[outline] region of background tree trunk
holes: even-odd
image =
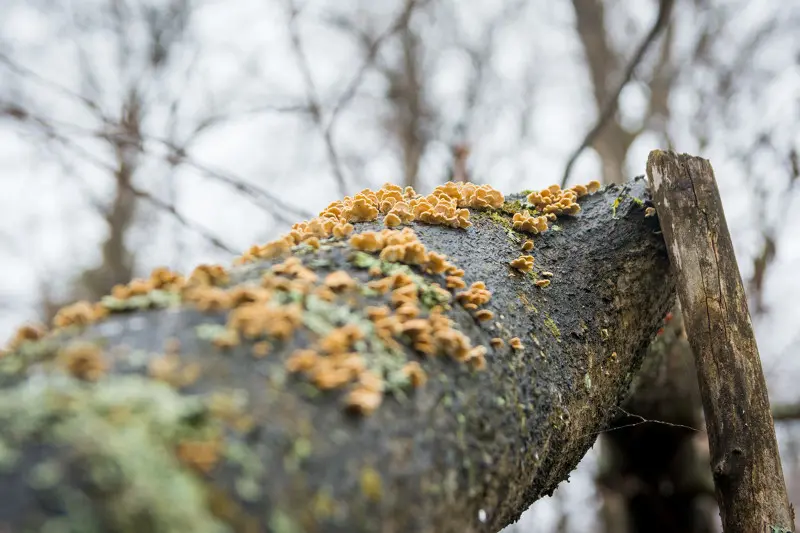
[[[184,307],[116,315],[81,332],[64,331],[22,346],[0,359],[0,527],[16,531],[46,526],[85,531],[189,531],[494,532],[517,519],[534,500],[553,491],[569,474],[613,416],[645,354],[653,334],[672,303],[674,285],[656,218],[644,218],[645,185],[641,178],[625,186],[613,186],[582,199],[579,216],[559,218],[557,225],[535,239],[536,272],[525,275],[508,268],[525,237],[511,229],[510,220],[523,196],[511,196],[500,211],[472,211],[473,226],[466,230],[417,224],[411,226],[429,250],[439,251],[464,270],[467,284],[483,280],[494,295],[486,308],[494,312],[494,320],[479,322],[457,302],[447,314],[475,345],[489,346],[492,337],[504,338],[506,346],[488,351],[486,369],[479,372],[445,357],[421,358],[409,350],[404,356],[419,361],[429,378],[424,387],[387,396],[371,417],[353,417],[342,410],[342,392],[323,392],[285,369],[286,360],[296,348],[308,346],[315,327],[364,322],[363,309],[383,297],[358,293],[325,310],[304,308],[304,326],[264,358],[253,357],[251,342],[222,352],[209,342],[207,333],[225,322],[225,313],[203,313]],[[366,270],[356,267],[348,244],[332,242],[315,251],[304,245],[295,249],[296,256],[321,276],[343,268],[361,283],[368,279]],[[68,370],[97,370],[98,381],[90,383],[64,377],[65,356],[80,342],[103,347],[100,359],[67,360]],[[232,270],[231,286],[259,280],[274,260]],[[543,290],[533,282],[539,270],[553,272],[552,284]],[[382,228],[378,222],[357,224],[356,231]],[[521,338],[523,350],[507,348],[512,337]],[[184,379],[189,368],[200,370],[195,379]],[[439,277],[425,275],[422,284]]]

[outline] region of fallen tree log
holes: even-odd
[[[447,256],[451,278],[461,269],[470,293],[426,263],[427,273],[352,247],[347,240],[324,240],[292,248],[303,269],[283,257],[255,262],[229,270],[203,269],[205,292],[128,289],[104,302],[111,315],[88,325],[85,308],[73,308],[56,317],[61,327],[48,335],[30,328],[16,339],[10,352],[0,358],[0,531],[163,532],[493,532],[516,520],[529,505],[564,481],[611,419],[674,297],[674,282],[656,218],[645,218],[646,183],[640,178],[581,198],[579,215],[561,217],[535,242],[535,268],[527,273],[510,267],[529,235],[514,229],[512,215],[526,211],[525,195],[512,196],[498,209],[472,209],[469,229],[411,223],[424,247]],[[419,317],[409,315],[393,340],[380,335],[380,307],[400,313],[402,285],[384,294],[385,280],[411,279]],[[281,298],[266,317],[246,315],[230,300],[264,306],[255,288],[236,291],[238,287],[266,287]],[[432,331],[440,347],[467,342],[437,355],[423,335],[436,315],[443,330]],[[341,366],[322,368],[324,350],[337,354]],[[355,224],[356,233],[383,228],[380,220]],[[340,370],[350,364],[356,383],[343,379]],[[314,286],[314,298],[303,294],[302,279]],[[492,299],[472,298],[483,291],[482,281]],[[280,276],[295,267],[291,283]],[[348,344],[345,350],[331,348],[334,341]]]

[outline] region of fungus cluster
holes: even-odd
[[[438,187],[428,196],[419,195],[411,186],[403,188],[388,183],[378,190],[365,189],[352,197],[331,203],[314,219],[293,225],[289,233],[264,245],[252,247],[236,261],[240,264],[260,259],[271,259],[289,253],[294,245],[307,244],[313,248],[319,247],[320,239],[335,238],[340,239],[349,236],[354,230],[353,223],[375,221],[382,213],[384,225],[393,228],[416,221],[465,229],[471,225],[468,208],[500,208],[504,202],[503,194],[487,185],[476,185],[471,183],[449,182]]]
[[[548,229],[548,217],[543,215],[541,216],[533,216],[524,212],[519,212],[514,214],[512,221],[512,225],[514,229],[520,231],[536,235],[537,234],[542,233]]]
[[[85,301],[80,301],[62,308],[56,313],[53,319],[53,325],[57,328],[64,328],[72,326],[76,326],[83,327],[95,322],[107,316],[108,310],[100,303],[92,303]]]
[[[46,328],[40,324],[27,324],[18,328],[6,347],[10,351],[14,351],[20,347],[24,343],[28,341],[36,341],[44,337],[47,332]]]
[[[364,282],[339,269],[320,275],[294,255],[264,271],[258,284],[230,286],[229,270],[219,265],[200,265],[187,277],[165,268],[156,268],[149,277],[116,286],[99,304],[82,301],[60,309],[53,321],[55,328],[90,325],[114,311],[184,303],[204,312],[227,312],[225,325],[207,324],[201,326],[218,349],[231,349],[251,340],[253,357],[267,357],[277,344],[297,340],[305,343],[284,361],[287,371],[301,375],[322,390],[342,389],[346,407],[366,415],[376,410],[386,393],[399,386],[421,387],[428,379],[421,362],[406,359],[401,349],[405,344],[424,357],[447,357],[479,370],[485,368],[487,347],[474,345],[444,313],[455,292],[455,299],[479,321],[493,320],[493,312],[479,307],[490,301],[491,293],[481,281],[467,287],[463,271],[438,252],[429,251],[410,228],[391,229],[415,221],[464,229],[471,225],[468,208],[500,208],[504,202],[503,194],[488,186],[452,182],[438,187],[427,196],[389,184],[377,191],[366,190],[329,205],[317,218],[294,225],[288,234],[265,245],[252,247],[236,263],[244,263],[257,259],[276,259],[301,244],[318,251],[326,238],[348,239],[350,249],[376,256],[368,266],[371,280]],[[96,344],[70,344],[59,352],[55,362],[72,376],[85,381],[96,381],[109,370],[110,362]],[[184,364],[173,349],[147,363],[148,376],[177,388],[193,384],[202,373],[197,363]],[[177,446],[180,459],[203,472],[217,461],[219,442],[188,440]],[[26,342],[40,340],[47,335],[46,328],[28,324],[18,330],[8,347],[13,351]],[[353,235],[354,223],[377,220],[382,215],[386,229]],[[323,304],[347,314],[352,323],[314,315]],[[388,364],[377,359],[374,353],[391,354]],[[417,274],[415,270],[441,279],[439,284]],[[309,334],[295,337],[301,328]]]
[[[74,342],[59,351],[55,362],[64,369],[69,374],[78,379],[86,381],[96,381],[108,371],[109,363],[102,351],[96,344],[85,342]]]
[[[201,374],[201,369],[199,364],[195,363],[183,363],[178,354],[174,353],[166,353],[162,356],[156,357],[150,360],[147,367],[148,375],[154,379],[168,384],[176,388],[182,388],[195,383]]]
[[[530,192],[526,198],[527,202],[532,205],[539,214],[532,214],[526,211],[521,211],[514,214],[512,218],[512,226],[514,230],[534,235],[545,232],[548,228],[548,222],[555,221],[558,215],[576,215],[580,210],[580,206],[577,202],[578,198],[597,191],[600,187],[600,181],[590,181],[587,185],[576,185],[568,189],[563,189],[558,185],[553,185],[543,190]],[[526,273],[532,271],[534,259],[532,255],[521,255],[509,263],[511,267]],[[534,247],[533,241],[527,239],[521,246],[522,252],[530,252]],[[541,280],[536,282],[536,285],[543,288],[549,286],[551,280]]]
[[[411,228],[405,228],[401,230],[392,230],[388,229],[378,232],[365,232],[357,234],[350,238],[349,243],[351,247],[357,250],[371,253],[380,252],[379,258],[383,261],[403,263],[403,264],[420,266],[424,272],[435,275],[442,274],[447,274],[449,278],[454,277],[461,278],[465,272],[447,261],[446,257],[433,251],[429,252]]]
[[[510,262],[510,266],[522,272],[531,272],[533,268],[534,261],[534,257],[530,255],[521,255],[515,259]]]
[[[528,203],[534,205],[536,209],[547,215],[550,214],[558,215],[563,214],[575,215],[580,211],[580,207],[577,202],[577,198],[596,192],[600,187],[600,182],[595,180],[585,185],[576,185],[568,189],[563,189],[558,185],[552,185],[544,190],[531,192],[527,197]]]
[[[467,290],[456,293],[456,299],[460,302],[465,309],[471,310],[475,310],[480,306],[486,304],[491,298],[492,293],[488,290],[483,282],[475,282]]]
[[[206,474],[212,470],[219,461],[223,450],[221,441],[218,437],[204,440],[190,439],[181,440],[177,445],[175,452],[178,459],[186,465],[202,474]]]

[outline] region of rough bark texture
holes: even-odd
[[[694,352],[709,438],[712,471],[724,529],[728,533],[791,531],[794,525],[792,513],[786,492],[766,387],[743,287],[712,169],[707,160],[686,155],[653,151],[648,160],[647,171],[670,256],[678,275],[678,290],[689,340]]]
[[[225,323],[225,313],[203,313],[184,307],[116,315],[81,332],[66,332],[24,347],[0,359],[0,530],[92,531],[157,532],[211,531],[334,532],[494,532],[514,521],[536,499],[551,492],[566,478],[616,412],[675,293],[667,256],[655,218],[644,218],[645,181],[640,178],[623,187],[613,186],[581,200],[582,210],[577,217],[560,217],[557,226],[536,238],[536,269],[553,272],[552,284],[543,290],[534,284],[535,273],[524,275],[509,268],[508,262],[520,255],[520,235],[511,229],[510,218],[523,196],[510,197],[501,211],[472,211],[474,226],[466,230],[416,224],[412,226],[428,249],[441,252],[466,271],[466,282],[484,281],[494,295],[487,306],[496,319],[480,323],[457,303],[447,313],[474,344],[488,345],[491,337],[522,338],[525,350],[489,349],[487,368],[480,372],[444,357],[424,359],[409,351],[406,358],[419,361],[430,377],[423,387],[387,398],[371,417],[354,417],[342,411],[341,392],[322,392],[283,368],[287,357],[297,346],[307,346],[310,331],[302,328],[263,359],[253,358],[249,342],[222,352],[198,335],[197,326]],[[82,383],[59,371],[57,350],[76,339],[102,343],[113,365],[97,383]],[[200,379],[179,389],[151,379],[147,364],[160,357],[171,338],[180,340],[182,364],[200,364]],[[303,246],[297,256],[321,275],[343,268],[363,282],[368,274],[353,265],[351,249],[335,241],[315,252]],[[177,443],[208,441],[212,434],[219,442],[220,462],[201,474],[176,459]],[[339,323],[362,320],[361,309],[382,297],[364,295],[316,319]],[[234,269],[232,284],[258,280],[271,261]],[[357,224],[356,231],[380,228],[380,222]]]

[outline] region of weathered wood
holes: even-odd
[[[0,529],[19,531],[47,526],[52,530],[167,533],[232,531],[311,532],[384,532],[491,533],[516,520],[529,505],[565,480],[615,413],[661,320],[674,298],[674,285],[665,248],[655,218],[644,218],[645,181],[642,177],[623,187],[615,186],[581,199],[582,212],[575,217],[559,217],[558,226],[536,237],[536,269],[553,272],[552,285],[542,290],[532,277],[509,269],[509,262],[520,254],[520,235],[511,228],[510,219],[523,195],[512,196],[501,211],[472,211],[473,227],[463,230],[414,223],[412,227],[428,248],[444,254],[464,270],[467,283],[483,280],[494,295],[486,308],[494,312],[494,320],[479,322],[458,303],[447,314],[474,343],[489,346],[491,337],[520,337],[525,350],[490,349],[484,372],[444,357],[424,358],[407,350],[405,358],[419,361],[430,379],[423,387],[387,399],[370,417],[352,417],[342,411],[343,391],[320,392],[299,376],[287,374],[283,366],[294,349],[307,346],[312,332],[304,327],[264,358],[253,358],[251,342],[223,352],[198,336],[197,326],[225,323],[225,313],[201,313],[186,307],[116,315],[77,334],[80,339],[102,342],[112,365],[98,382],[85,384],[66,378],[54,361],[56,351],[76,336],[72,333],[0,358]],[[147,364],[162,356],[169,339],[180,340],[182,364],[200,364],[200,379],[180,388],[155,382]],[[353,265],[347,245],[336,242],[315,252],[304,246],[296,256],[322,276],[342,268],[363,284],[368,272]],[[223,423],[219,462],[199,473],[175,459],[176,443],[200,441]],[[361,320],[362,308],[386,297],[363,295],[345,303],[326,320]],[[233,270],[232,284],[257,281],[275,260]],[[379,222],[356,224],[356,232],[382,228]],[[215,452],[203,447],[183,452]]]
[[[688,338],[694,352],[709,438],[712,471],[724,529],[728,533],[747,533],[791,530],[794,526],[792,512],[787,496],[766,387],[745,294],[712,168],[706,159],[653,150],[648,158],[647,173],[670,257],[678,276],[678,293],[682,306]]]

